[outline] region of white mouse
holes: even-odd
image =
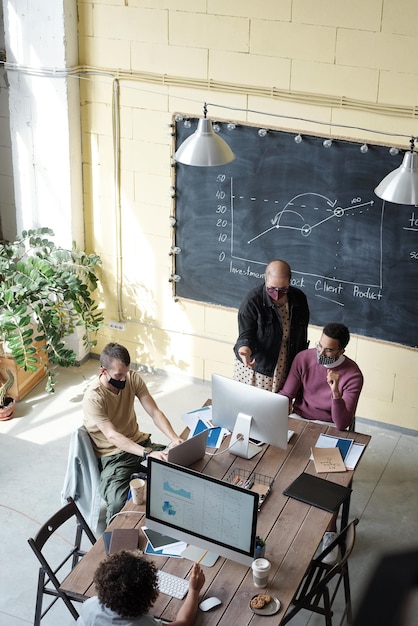
[[[222,602],[219,598],[215,597],[208,597],[199,604],[199,608],[203,611],[207,611],[210,610],[219,605],[223,603]]]

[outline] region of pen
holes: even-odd
[[[208,552],[208,550],[204,551],[202,555],[200,557],[196,562],[196,564],[200,564],[207,554]]]
[[[244,483],[243,487],[250,490],[254,483],[254,480],[251,476],[250,479],[249,477],[245,483]]]

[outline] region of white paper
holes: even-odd
[[[203,423],[205,427],[209,430],[216,428],[211,421],[212,415],[212,408],[210,404],[209,406],[200,408],[186,413],[181,416],[183,420],[190,431],[188,437],[189,439],[202,430],[201,428],[196,431],[197,426],[199,421]],[[221,445],[224,438],[230,432],[224,428],[220,428],[218,437],[215,440],[209,435],[207,447],[215,448],[218,449]]]
[[[330,435],[324,434],[326,433],[321,433],[318,438],[315,447],[322,448],[330,448],[337,447],[338,442],[340,438],[336,436]],[[354,469],[355,465],[358,461],[360,454],[356,460],[356,455],[353,455],[352,459],[350,459],[351,452],[355,444],[351,438],[344,441],[351,441],[351,447],[343,460],[345,465],[346,469]],[[313,454],[310,455],[310,460],[313,460]]]
[[[212,408],[209,404],[209,406],[200,408],[186,413],[182,415],[182,419],[186,425],[190,430],[191,433],[193,433],[196,427],[198,421],[200,420],[209,428],[214,427],[211,421],[212,415]]]
[[[352,470],[354,469],[366,445],[354,442],[349,452],[346,457],[345,462],[347,469]]]

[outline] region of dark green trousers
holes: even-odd
[[[143,457],[124,452],[118,454],[102,457],[101,460],[100,493],[107,504],[106,519],[106,523],[109,524],[112,517],[122,509],[128,498],[130,477],[132,473],[145,471],[141,464]],[[166,446],[159,444],[153,444],[149,438],[141,443],[141,446],[154,450],[163,450]]]

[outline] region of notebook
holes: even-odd
[[[110,539],[108,553],[110,555],[121,550],[134,550],[138,549],[139,533],[138,529],[134,528],[119,528],[113,530],[111,534]],[[105,546],[107,542],[104,537]]]
[[[208,430],[204,430],[178,445],[168,449],[168,456],[167,460],[172,463],[185,467],[188,467],[200,459],[205,455],[207,442],[209,432]],[[145,468],[148,465],[146,460],[141,463]]]
[[[302,472],[283,492],[283,494],[330,512],[335,512],[344,501],[349,497],[352,490],[350,488],[339,485],[329,480]]]

